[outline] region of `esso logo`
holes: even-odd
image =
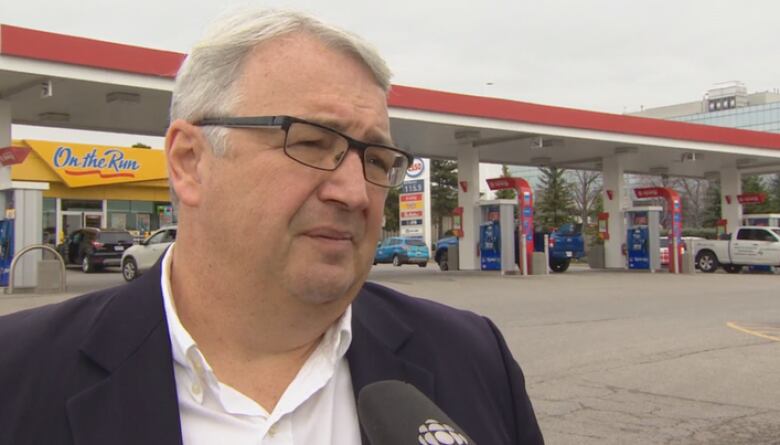
[[[421,176],[424,170],[424,164],[422,160],[423,159],[415,158],[412,164],[408,167],[407,172],[407,176],[414,178]]]

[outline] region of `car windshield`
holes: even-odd
[[[414,239],[411,239],[406,241],[406,244],[413,246],[425,246],[425,244],[423,241]]]
[[[112,244],[113,243],[132,243],[133,239],[132,235],[127,232],[101,232],[98,237],[100,242]]]

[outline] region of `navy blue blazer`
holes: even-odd
[[[70,299],[64,302],[0,317],[0,445],[51,444],[101,445],[144,444],[182,444],[182,439],[170,341],[162,301],[159,264],[132,283]],[[422,299],[409,297],[379,285],[367,282],[353,304],[353,340],[347,354],[355,395],[368,383],[390,379],[408,381],[429,397],[480,445],[540,444],[544,443],[525,388],[523,376],[496,327],[488,319]]]

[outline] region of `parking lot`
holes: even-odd
[[[471,272],[440,272],[434,267],[378,265],[371,271],[371,280],[408,293],[484,314],[497,322],[525,373],[529,392],[548,444],[780,444],[780,314],[779,275],[770,274],[707,274],[683,275],[595,271],[579,266],[563,274],[526,277],[502,277],[495,273]],[[87,275],[69,269],[69,294],[123,283],[118,271]],[[1,295],[0,313],[59,300],[64,296]]]

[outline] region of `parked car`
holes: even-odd
[[[108,266],[120,266],[121,258],[124,251],[133,245],[133,236],[125,230],[89,228],[82,228],[71,233],[57,249],[66,264],[75,264],[80,265],[83,272],[90,273]]]
[[[711,273],[716,271],[721,265],[725,271],[731,273],[738,273],[745,266],[755,266],[759,265],[774,266],[780,266],[780,228],[774,227],[752,226],[742,226],[729,236],[728,240],[702,240],[695,243],[695,256],[696,266],[703,272]]]
[[[169,246],[175,241],[177,230],[177,226],[165,226],[152,233],[149,237],[126,250],[122,256],[121,260],[122,272],[124,279],[129,282],[135,279],[141,274],[152,267]]]
[[[374,264],[383,263],[391,263],[395,266],[400,266],[404,264],[416,264],[420,267],[426,267],[430,256],[429,250],[424,241],[416,238],[398,237],[389,237],[378,245],[375,253]]]

